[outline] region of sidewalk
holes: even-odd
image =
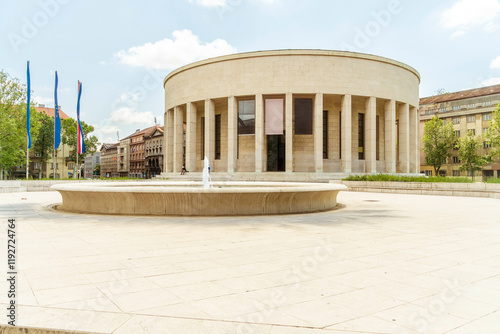
[[[16,289],[18,297],[16,326],[103,333],[262,333],[281,334],[416,333],[497,333],[500,326],[500,211],[497,199],[345,192],[339,193],[340,210],[314,214],[277,216],[196,218],[78,215],[51,211],[46,206],[62,201],[58,192],[0,193],[0,214],[4,227],[1,238],[4,246],[0,252],[0,266],[7,268],[7,219],[16,219],[16,236],[18,281]],[[7,324],[7,280],[0,282],[1,324]]]

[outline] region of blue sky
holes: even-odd
[[[163,125],[164,93],[161,80],[172,70],[186,63],[223,54],[261,50],[309,48],[316,49],[347,50],[379,55],[401,61],[417,69],[421,73],[420,97],[434,95],[439,88],[452,91],[500,83],[500,0],[445,0],[441,1],[379,0],[342,1],[338,0],[182,0],[170,1],[148,0],[143,1],[121,0],[98,1],[54,0],[25,0],[21,1],[2,1],[0,8],[0,68],[26,83],[26,61],[30,60],[33,100],[53,108],[54,70],[59,72],[59,104],[69,116],[76,118],[77,81],[83,82],[81,119],[97,128],[95,132],[101,142],[116,142],[118,130],[121,138],[140,128],[154,125],[154,116]]]

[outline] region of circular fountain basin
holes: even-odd
[[[337,194],[342,190],[346,189],[345,185],[322,183],[250,182],[213,182],[211,188],[202,188],[202,182],[170,182],[96,182],[53,185],[52,189],[57,190],[62,196],[63,202],[59,208],[65,211],[80,213],[107,214],[142,215],[206,216],[249,215],[262,215],[304,213],[332,210],[337,206]]]

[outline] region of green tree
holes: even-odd
[[[97,164],[94,168],[93,173],[94,171],[94,175],[100,176],[100,169],[101,165],[99,164]]]
[[[34,144],[34,149],[39,152],[41,157],[42,165],[45,165],[52,154],[54,142],[54,118],[51,117],[43,113],[40,113],[40,126],[38,135]]]
[[[423,150],[425,154],[425,158],[427,165],[432,166],[436,176],[439,175],[439,171],[445,159],[451,156],[451,151],[455,142],[454,132],[452,123],[444,123],[437,115],[424,124],[423,146]]]
[[[492,115],[492,119],[490,122],[490,126],[485,134],[486,141],[491,145],[491,150],[490,154],[492,159],[493,159],[500,154],[500,102],[496,108]]]
[[[16,166],[25,165],[26,161],[26,147],[27,140],[26,125],[26,105],[27,95],[26,86],[20,83],[18,79],[12,78],[5,71],[0,71],[0,170],[2,178],[3,176],[3,170],[10,171]],[[30,105],[31,133],[32,143],[36,140],[39,124],[38,120],[39,116],[34,109],[34,105]]]
[[[480,171],[484,165],[488,163],[489,161],[488,157],[482,156],[477,153],[482,146],[482,139],[478,136],[474,135],[472,131],[468,131],[467,136],[459,138],[457,145],[458,151],[458,157],[462,164],[459,168],[459,170],[468,172],[472,175],[472,179],[474,179],[474,175],[476,171]]]
[[[71,118],[63,119],[61,123],[62,133],[62,143],[69,145],[72,152],[70,156],[70,161],[75,162],[75,166],[73,175],[76,177],[76,172],[77,168],[76,163],[77,135],[77,121]],[[98,140],[96,136],[89,134],[94,131],[94,127],[85,123],[86,122],[81,121],[83,131],[84,135],[84,139],[86,152],[79,155],[79,164],[84,162],[85,156],[95,153],[97,149],[98,145]]]

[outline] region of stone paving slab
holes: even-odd
[[[295,333],[299,334],[364,333],[498,333],[500,322],[500,203],[497,199],[342,192],[338,201],[345,206],[340,210],[315,214],[245,217],[214,217],[206,218],[80,215],[53,211],[47,207],[62,200],[58,192],[0,193],[1,244],[0,267],[7,268],[7,218],[17,219],[16,235],[18,275],[17,326],[65,331],[104,333]],[[7,280],[0,280],[0,310],[7,308]],[[0,319],[0,324],[7,325],[6,312]]]

